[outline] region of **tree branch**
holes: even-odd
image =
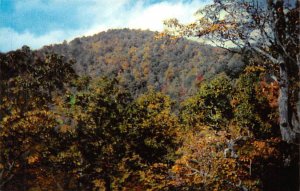
[[[259,48],[254,46],[250,46],[254,51],[267,58],[273,63],[276,64],[281,64],[283,61],[281,59],[277,59],[275,58],[270,54],[263,50]]]

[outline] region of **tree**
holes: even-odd
[[[77,77],[73,71],[71,62],[65,62],[62,57],[52,54],[44,56],[30,50],[28,47],[24,46],[21,50],[14,51],[4,54],[0,54],[0,153],[0,189],[10,190],[29,189],[30,186],[38,184],[36,180],[47,172],[52,175],[49,170],[52,166],[48,159],[56,153],[60,144],[56,127],[58,124],[57,120],[57,115],[53,112],[54,98],[64,93],[71,80]]]
[[[282,139],[290,143],[295,141],[296,133],[299,133],[300,108],[299,99],[300,95],[299,88],[299,76],[300,62],[299,39],[299,1],[275,0],[264,1],[254,0],[245,1],[233,0],[217,0],[213,3],[196,12],[198,18],[195,22],[186,25],[180,23],[176,18],[165,22],[166,26],[170,28],[166,32],[170,34],[183,36],[196,37],[206,40],[213,44],[231,51],[243,54],[252,53],[265,59],[265,64],[269,65],[274,68],[278,68],[279,71],[278,80],[280,86],[279,91],[278,106]]]
[[[131,106],[129,110],[128,116],[130,116],[127,127],[128,135],[131,139],[134,150],[146,161],[150,164],[162,162],[167,162],[165,161],[170,160],[170,156],[175,150],[178,145],[177,139],[178,123],[177,117],[173,114],[172,114],[171,110],[173,103],[169,97],[161,93],[157,93],[150,90],[147,94],[143,94],[137,98]]]
[[[7,115],[9,115],[13,111],[20,112],[21,114],[27,111],[50,106],[54,95],[61,93],[66,89],[65,85],[66,85],[77,76],[72,68],[72,62],[65,62],[63,58],[55,54],[40,55],[36,52],[31,51],[28,46],[24,46],[19,50],[10,52],[6,54],[0,54],[0,121]]]
[[[278,124],[274,118],[276,110],[268,101],[268,97],[264,93],[266,85],[261,83],[261,71],[257,68],[247,67],[245,73],[243,74],[230,85],[224,76],[217,76],[208,83],[202,83],[197,96],[193,97],[184,103],[180,116],[183,122],[191,127],[182,132],[182,136],[184,140],[182,145],[177,152],[181,156],[175,163],[172,168],[172,180],[168,183],[181,190],[259,190],[296,190],[298,185],[297,174],[298,156],[295,151],[297,148],[293,145],[289,145],[280,139]],[[217,125],[222,128],[211,128]]]
[[[228,125],[228,121],[232,118],[232,114],[230,102],[231,86],[229,78],[225,74],[220,74],[213,79],[207,82],[204,82],[200,87],[198,93],[181,104],[180,115],[181,113],[181,119],[183,123],[192,127],[199,125],[204,125],[209,126],[214,129],[224,129]]]
[[[167,179],[169,178],[168,169],[174,163],[176,150],[180,145],[180,141],[178,135],[180,130],[178,120],[176,116],[171,111],[173,103],[169,97],[161,93],[157,93],[152,90],[140,96],[130,105],[126,114],[127,118],[124,124],[124,133],[126,133],[126,143],[129,147],[127,151],[127,156],[123,159],[124,163],[122,168],[123,170],[123,177],[119,178],[117,185],[130,190],[164,190],[167,186]]]
[[[126,138],[122,132],[122,125],[125,118],[126,107],[131,101],[130,95],[119,87],[117,81],[113,79],[102,78],[94,79],[91,83],[87,84],[87,80],[84,78],[77,82],[79,91],[71,92],[66,96],[68,101],[65,105],[65,111],[62,111],[69,120],[68,124],[69,128],[74,129],[74,139],[70,142],[79,152],[82,157],[82,160],[80,165],[81,169],[78,173],[79,177],[77,181],[82,185],[77,189],[81,190],[88,189],[104,189],[108,191],[113,189],[113,180],[119,175],[118,170],[119,164],[126,153]]]
[[[265,75],[263,68],[255,67],[247,67],[244,73],[242,73],[236,81],[233,96],[231,103],[233,107],[234,111],[235,122],[239,127],[241,129],[239,133],[249,136],[253,136],[256,138],[265,138],[276,135],[280,135],[280,132],[278,128],[278,123],[277,121],[278,115],[276,115],[276,107],[272,107],[267,97],[272,93],[267,90],[267,84],[263,79]],[[264,94],[265,91],[267,95]]]
[[[32,187],[40,186],[49,190],[62,190],[63,184],[67,180],[66,176],[62,179],[58,178],[66,167],[62,168],[52,159],[58,160],[64,151],[61,145],[67,144],[61,140],[65,140],[63,135],[61,136],[56,127],[58,126],[57,117],[54,113],[45,109],[25,112],[22,116],[15,113],[11,116],[7,117],[0,123],[2,127],[0,131],[0,135],[1,139],[0,144],[1,152],[0,157],[1,171],[0,184],[0,189],[9,190],[17,190],[24,189],[28,190]]]

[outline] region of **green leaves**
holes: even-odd
[[[147,93],[140,96],[136,100],[130,108],[131,118],[129,122],[130,125],[128,131],[130,138],[132,143],[134,147],[133,148],[143,159],[149,163],[158,162],[165,162],[169,153],[175,150],[178,144],[177,133],[179,129],[178,118],[171,113],[171,106],[172,104],[170,98],[160,93],[156,93],[152,91]]]
[[[228,77],[222,74],[213,79],[212,80],[201,85],[197,95],[188,99],[182,103],[181,111],[181,120],[188,125],[192,126],[199,125],[207,125],[213,127],[221,128],[225,128],[227,123],[232,117],[232,111],[230,103],[232,86],[230,81]]]
[[[276,126],[276,122],[270,119],[269,115],[273,114],[277,111],[269,105],[266,97],[262,95],[262,88],[259,82],[262,80],[263,75],[259,75],[260,72],[254,71],[254,72],[242,74],[236,82],[236,86],[234,94],[235,103],[233,105],[235,121],[239,126],[242,131],[250,133],[254,136],[258,138],[263,137],[268,137],[274,135],[272,132],[275,133]]]

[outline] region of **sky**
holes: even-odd
[[[19,48],[26,44],[32,49],[38,49],[45,45],[56,43],[60,43],[65,40],[70,41],[76,37],[92,35],[110,29],[122,28],[141,29],[147,29],[155,31],[163,31],[163,20],[170,18],[176,18],[185,23],[193,21],[195,12],[200,8],[209,3],[212,0],[0,0],[0,52],[5,52]]]

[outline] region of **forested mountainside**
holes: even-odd
[[[72,190],[78,191],[97,190],[134,190],[173,191],[190,190],[221,191],[226,190],[239,191],[243,190],[260,191],[296,191],[298,185],[297,146],[289,145],[280,138],[277,109],[278,83],[266,81],[265,77],[268,72],[265,67],[249,66],[234,80],[223,73],[202,82],[194,95],[181,101],[171,99],[163,93],[152,90],[134,97],[128,89],[120,84],[117,78],[98,77],[90,78],[78,76],[74,70],[73,62],[66,62],[63,57],[55,54],[42,54],[25,46],[21,49],[0,55],[0,190],[15,191],[24,190],[28,191],[57,190],[63,191]],[[177,102],[179,106],[177,114],[173,113],[172,106]]]
[[[196,12],[194,22],[185,25],[175,18],[164,22],[165,31],[159,34],[149,31],[122,29],[103,32],[90,37],[77,38],[68,43],[46,46],[39,50],[32,50],[27,46],[5,53],[0,53],[0,191],[198,191],[299,191],[300,185],[300,82],[300,38],[299,1],[269,0],[265,4],[258,0],[218,0],[206,5]],[[224,49],[214,47],[187,40],[182,37],[204,40]],[[72,8],[65,15],[72,13]],[[235,45],[232,49],[227,45]]]
[[[100,190],[111,191],[128,190],[179,191],[184,190],[225,191],[297,191],[299,182],[298,162],[299,156],[298,145],[288,143],[282,140],[278,121],[278,98],[279,82],[269,78],[270,73],[275,73],[277,69],[268,67],[257,55],[243,55],[249,59],[244,69],[241,57],[216,48],[181,39],[174,40],[168,36],[157,40],[151,31],[134,31],[126,30],[113,30],[90,37],[79,38],[67,43],[49,46],[37,51],[32,51],[29,47],[25,46],[18,50],[0,54],[0,190],[11,191],[46,191],[79,191]],[[75,65],[72,59],[78,59]]]
[[[144,92],[150,88],[165,93],[173,98],[183,98],[196,92],[197,86],[203,79],[207,79],[220,72],[225,72],[231,76],[235,76],[242,71],[244,65],[240,57],[218,48],[183,39],[173,39],[170,37],[156,38],[156,32],[137,30],[121,29],[119,30],[110,30],[88,37],[76,38],[68,43],[46,46],[40,51],[45,52],[53,52],[64,56],[68,59],[73,59],[77,61],[73,68],[78,74],[93,77],[105,76],[116,77],[122,85],[127,86],[132,94],[136,96]]]

